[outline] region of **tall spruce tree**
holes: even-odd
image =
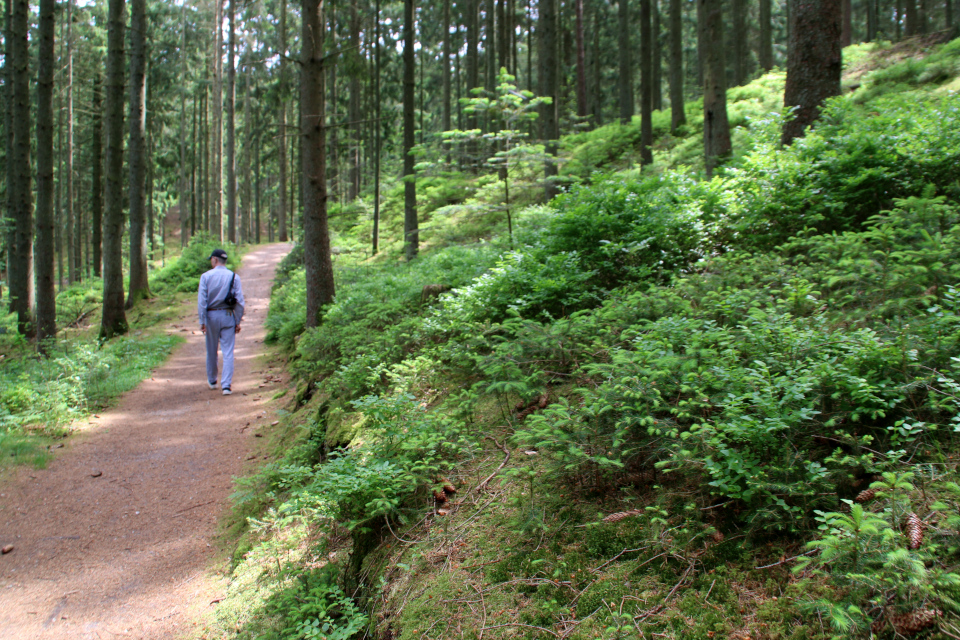
[[[100,333],[101,338],[108,339],[127,332],[128,327],[124,311],[122,248],[124,219],[123,204],[123,139],[124,47],[125,13],[124,0],[109,0],[108,7],[107,68],[105,106],[106,140],[105,175],[106,179],[105,198],[106,209],[103,224],[103,304]]]
[[[783,126],[781,140],[784,145],[788,145],[796,138],[802,136],[806,128],[819,118],[821,108],[825,99],[840,94],[842,65],[841,32],[841,0],[794,0],[789,31],[787,72],[784,96],[784,108],[792,111],[792,116]]]
[[[146,122],[146,0],[130,0],[130,79],[128,160],[129,174],[130,238],[130,269],[129,290],[126,308],[130,309],[141,299],[150,296],[147,263],[146,236]]]

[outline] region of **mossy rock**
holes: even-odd
[[[325,443],[329,449],[347,446],[362,433],[369,421],[368,417],[359,412],[347,412],[339,407],[333,407],[327,412],[325,423],[326,428]]]

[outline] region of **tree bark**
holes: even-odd
[[[185,196],[188,192],[187,186],[186,169],[187,162],[186,155],[186,128],[185,99],[187,79],[186,59],[187,55],[186,40],[186,2],[181,7],[181,34],[179,91],[180,105],[180,156],[178,201],[181,235],[181,247],[188,246],[191,230],[191,226],[186,215]]]
[[[47,354],[56,335],[55,241],[55,228],[53,196],[54,192],[54,132],[53,99],[55,56],[55,0],[40,0],[38,15],[38,54],[36,142],[37,146],[37,204],[35,250],[37,346],[39,352]]]
[[[239,238],[241,242],[247,243],[251,242],[251,213],[252,209],[251,186],[251,162],[252,140],[253,135],[251,117],[251,70],[248,63],[244,68],[243,131],[244,142],[241,156],[242,162],[243,197],[240,212]]]
[[[473,90],[479,87],[479,55],[478,51],[479,29],[479,22],[478,5],[481,0],[464,0],[467,44],[466,53],[466,97],[473,97]],[[476,172],[477,167],[477,145],[476,141],[469,141],[466,146],[467,165],[470,171]],[[474,113],[469,113],[467,117],[467,128],[472,130],[478,128],[478,116]]]
[[[379,247],[380,199],[380,180],[381,138],[382,124],[380,120],[381,111],[380,80],[380,0],[375,1],[375,16],[374,55],[375,59],[374,70],[374,90],[375,112],[374,122],[375,126],[374,151],[374,212],[372,234],[372,245],[371,249],[372,255],[377,255]]]
[[[670,94],[671,116],[671,132],[675,134],[680,126],[686,124],[684,101],[684,85],[682,23],[682,0],[670,0]]]
[[[660,7],[659,6],[660,0],[652,0],[652,68],[653,102],[652,107],[654,111],[661,111],[663,107],[662,100],[662,54],[663,44]]]
[[[759,0],[759,36],[758,59],[760,67],[765,71],[770,71],[774,65],[773,59],[772,36],[772,0]]]
[[[236,154],[236,38],[235,19],[236,11],[235,0],[228,0],[228,66],[227,70],[226,111],[227,120],[226,127],[225,163],[227,176],[226,197],[226,209],[227,239],[232,243],[237,243],[237,182],[236,171],[237,167]]]
[[[287,158],[286,129],[286,86],[285,61],[287,53],[286,26],[287,0],[279,0],[280,7],[279,30],[280,34],[279,69],[279,97],[280,103],[279,110],[278,153],[278,165],[279,197],[277,215],[277,233],[279,241],[284,242],[288,241],[287,222]]]
[[[123,127],[124,81],[124,41],[125,21],[124,0],[108,0],[108,39],[105,117],[106,123],[106,161],[105,218],[103,224],[103,298],[100,337],[106,339],[125,333],[128,328],[124,310],[124,298],[122,262],[122,246],[124,219],[123,204]]]
[[[842,56],[840,44],[841,28],[841,9],[840,0],[795,0],[790,29],[791,37],[788,43],[788,61],[784,100],[785,109],[794,109],[794,117],[784,124],[781,140],[784,145],[789,145],[794,139],[803,135],[805,129],[819,117],[823,102],[828,98],[840,94],[841,86]]]
[[[130,274],[128,298],[125,308],[130,309],[141,299],[150,297],[148,278],[146,246],[145,153],[146,115],[145,101],[146,89],[146,0],[130,0],[131,15],[130,34],[131,53],[130,59],[129,140],[128,144],[130,228]]]
[[[12,221],[12,241],[8,247],[9,257],[8,277],[10,300],[10,311],[17,314],[18,331],[25,335],[32,335],[34,331],[32,314],[35,300],[33,261],[33,206],[31,194],[31,145],[28,30],[29,3],[25,0],[12,0],[12,9],[8,47],[11,84],[12,152],[8,160],[8,166],[13,178],[8,197],[8,214]]]
[[[100,70],[100,62],[98,58],[93,84],[92,109],[91,174],[91,195],[92,259],[94,276],[99,278],[102,274],[102,231],[103,209],[103,179],[102,170],[103,166],[102,97],[102,82]]]
[[[697,0],[700,56],[703,69],[704,93],[704,134],[705,172],[709,178],[718,164],[731,153],[732,147],[726,103],[725,57],[723,43],[723,30],[722,0]]]
[[[558,111],[559,105],[559,59],[557,43],[557,23],[556,0],[541,0],[539,5],[540,13],[540,22],[538,30],[540,34],[540,47],[539,56],[540,62],[541,96],[551,98],[552,102],[542,106],[541,117],[545,147],[548,158],[545,163],[545,197],[548,202],[559,192],[555,179],[558,174],[558,168],[555,159],[558,153],[559,123]]]
[[[223,50],[223,0],[214,0],[215,12],[214,24],[215,30],[213,57],[213,79],[211,95],[212,131],[211,139],[210,212],[210,228],[214,238],[221,242],[224,240],[223,227],[223,119],[223,64],[222,60]]]
[[[413,0],[404,0],[404,12],[403,35],[404,42],[403,55],[403,165],[404,187],[404,238],[405,256],[408,261],[416,257],[419,250],[419,236],[417,212],[416,189],[413,149],[415,142],[414,102],[415,76],[414,31],[414,17]]]
[[[866,42],[874,42],[877,38],[877,7],[876,0],[866,0]],[[945,0],[946,9],[949,17],[949,13],[952,0]],[[947,25],[949,28],[949,20]]]
[[[448,131],[452,130],[451,105],[451,68],[450,53],[451,49],[450,34],[450,8],[451,0],[443,0],[443,27],[441,79],[442,85],[441,126],[442,131]],[[452,159],[447,145],[446,163],[450,164]]]
[[[849,46],[852,42],[852,5],[851,0],[841,0],[842,23],[841,24],[841,47]]]
[[[910,37],[919,33],[919,17],[918,13],[917,0],[905,0],[905,16],[906,20],[905,25],[905,36]]]
[[[486,0],[485,9],[485,14],[486,22],[484,36],[484,58],[486,70],[485,77],[485,87],[488,95],[493,96],[495,91],[497,71],[496,64],[496,46],[497,42],[495,18],[496,13],[495,6],[496,0]]]
[[[575,20],[576,42],[576,62],[577,84],[576,88],[577,104],[577,115],[585,118],[588,114],[586,77],[586,58],[584,36],[584,14],[583,0],[574,0],[576,16]]]
[[[746,83],[746,58],[748,33],[747,35],[745,0],[732,0],[731,7],[733,30],[731,41],[733,52],[733,86],[740,86]]]
[[[640,147],[641,165],[652,164],[652,110],[653,100],[652,71],[652,48],[653,50],[651,23],[651,0],[640,0],[640,28],[641,96],[641,130]]]
[[[306,288],[306,327],[316,327],[319,323],[323,307],[333,301],[335,290],[328,229],[326,199],[327,193],[325,159],[326,150],[325,131],[325,80],[323,35],[325,28],[323,13],[323,0],[303,0],[302,9],[301,125],[303,144],[301,158],[303,178],[303,236]]]
[[[82,268],[82,246],[81,217],[75,209],[75,192],[73,179],[74,167],[74,117],[72,24],[73,0],[68,0],[66,15],[66,90],[66,147],[64,155],[65,165],[65,186],[66,222],[67,228],[66,241],[72,245],[68,250],[68,255],[72,255],[68,269],[68,277],[71,282],[77,281],[81,278]]]
[[[629,124],[634,113],[634,105],[632,67],[632,51],[630,41],[631,25],[629,0],[619,0],[619,102],[620,120],[622,124]]]
[[[362,132],[361,93],[362,58],[359,51],[361,23],[356,0],[351,0],[349,24],[350,30],[350,58],[348,117],[350,123],[349,128],[349,173],[348,198],[351,202],[359,196],[361,185],[361,136]]]

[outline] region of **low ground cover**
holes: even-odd
[[[780,75],[773,73],[738,91],[753,111],[742,119],[744,150],[711,181],[669,162],[638,174],[608,129],[568,139],[572,188],[549,205],[519,212],[513,241],[494,232],[481,245],[436,247],[410,264],[340,259],[337,297],[316,330],[302,331],[303,276],[293,256],[271,300],[270,329],[301,379],[278,442],[285,455],[240,485],[237,508],[251,518],[235,558],[235,602],[210,629],[239,629],[244,638],[392,637],[716,638],[951,637],[960,634],[957,477],[960,386],[960,282],[959,119],[951,84],[957,76],[957,44],[952,42],[924,57],[891,62],[876,51],[859,52],[857,92],[832,101],[817,129],[788,149],[778,148]],[[662,140],[681,160],[684,142]]]

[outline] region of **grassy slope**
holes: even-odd
[[[716,501],[704,501],[704,476],[683,472],[667,477],[648,465],[619,474],[615,483],[563,480],[550,456],[515,437],[525,423],[512,407],[520,396],[509,390],[481,393],[469,411],[474,444],[445,475],[460,489],[442,516],[435,513],[433,495],[423,487],[406,504],[407,521],[385,528],[382,542],[366,559],[363,569],[369,591],[370,636],[383,638],[620,637],[733,638],[815,638],[854,634],[849,622],[857,614],[825,608],[818,599],[836,599],[846,591],[815,571],[799,574],[790,571],[811,535],[759,535]],[[238,632],[243,637],[316,637],[296,620],[358,618],[324,586],[350,564],[351,535],[342,522],[332,524],[323,510],[285,501],[291,487],[298,487],[297,470],[309,467],[317,450],[344,444],[363,447],[365,420],[328,385],[312,394],[312,381],[329,376],[356,393],[368,384],[350,377],[351,362],[340,369],[301,359],[296,366],[305,378],[276,437],[275,449],[288,452],[285,465],[275,465],[240,486],[238,516],[255,516],[235,555],[234,577],[228,597],[205,633]],[[639,305],[671,307],[666,298],[709,299],[727,286],[770,295],[769,306],[786,305],[794,316],[816,322],[819,290],[806,298],[783,284],[788,275],[816,280],[818,273],[803,272],[805,253],[819,248],[816,244],[759,257],[746,269],[722,262],[655,296],[612,291],[607,315],[598,318],[603,331],[636,330],[619,320]],[[854,101],[868,106],[884,96],[911,95],[911,99],[958,90],[960,62],[957,43],[928,57],[922,43],[891,48],[855,47],[845,51]],[[414,276],[388,263],[399,250],[395,240],[379,260],[341,269],[340,293],[362,303],[380,286],[414,299],[424,282],[466,282],[490,260],[436,260]],[[637,176],[632,151],[640,123],[612,125],[566,138],[566,174],[571,183],[590,179],[597,171]],[[449,184],[435,180],[437,192],[467,190],[466,206],[436,221],[436,244],[472,236],[489,239],[502,251],[502,221],[491,215],[478,222],[468,216],[470,206],[482,208],[485,185],[459,176]],[[784,76],[776,71],[730,93],[735,149],[746,149],[754,134],[749,125],[778,110]],[[410,360],[377,374],[395,390],[411,392],[431,406],[441,407],[464,382],[451,373],[432,376]],[[823,318],[831,333],[857,327],[870,312],[890,316],[891,295],[852,307],[842,300],[864,296],[865,284],[846,289],[823,276],[821,299],[837,307]],[[398,343],[406,353],[429,353],[427,348],[402,327],[413,304],[401,299],[395,308],[377,308],[386,318],[366,324],[366,336],[387,335],[371,347],[373,364]],[[658,114],[657,170],[700,163],[698,105],[690,104],[687,134],[674,139],[664,133],[668,115]],[[934,516],[930,492],[955,478],[955,443],[950,438],[933,442],[942,449],[924,469],[919,491],[901,487],[915,506]],[[582,369],[572,369],[580,377],[574,384],[557,375],[546,387],[550,403],[566,397],[574,404],[588,396],[574,386],[601,385]],[[362,255],[362,219],[345,216],[336,224],[342,245]],[[941,606],[951,591],[912,599],[912,606]],[[281,324],[274,327],[280,340],[293,349],[298,329]],[[950,558],[946,543],[929,558]],[[944,625],[956,625],[956,612],[948,610]],[[499,469],[497,477],[486,487],[481,481]],[[935,291],[930,303],[947,304]],[[606,354],[613,343],[597,340]],[[828,258],[817,270],[835,267]],[[877,632],[892,638],[891,626]],[[881,574],[882,558],[871,570]]]

